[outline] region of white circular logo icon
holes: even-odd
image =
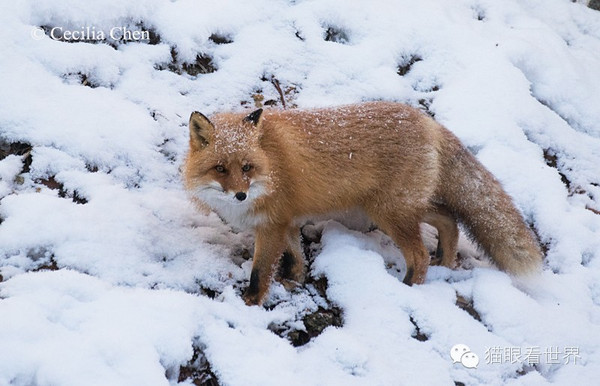
[[[450,356],[454,363],[461,363],[465,367],[470,369],[472,368],[476,368],[479,363],[479,357],[475,353],[471,352],[470,348],[463,344],[456,344],[451,348],[450,352]]]
[[[32,39],[37,40],[41,40],[45,37],[45,33],[43,29],[39,27],[33,27],[30,32]]]

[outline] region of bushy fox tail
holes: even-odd
[[[538,243],[509,196],[494,177],[454,136],[445,136],[440,155],[441,169],[440,183],[438,187],[439,196],[457,219],[464,224],[472,236],[500,269],[514,275],[521,275],[541,270],[542,254]]]

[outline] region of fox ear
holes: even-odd
[[[190,139],[195,143],[201,148],[202,148],[208,145],[212,139],[212,136],[214,131],[214,127],[208,118],[199,112],[196,111],[191,114],[189,123],[190,135]]]
[[[251,113],[243,119],[244,122],[248,122],[253,124],[253,125],[257,127],[259,125],[261,117],[262,117],[263,110],[264,109],[260,108]]]

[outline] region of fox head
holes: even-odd
[[[219,213],[219,210],[232,205],[242,205],[251,203],[257,198],[267,192],[269,183],[269,164],[267,156],[260,146],[262,130],[262,116],[263,110],[259,109],[244,117],[237,114],[217,114],[210,119],[198,112],[192,112],[189,123],[190,137],[188,158],[185,165],[184,174],[187,189],[198,199]]]

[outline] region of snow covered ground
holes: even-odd
[[[3,1],[0,7],[0,245],[0,385],[155,385],[218,381],[224,385],[489,385],[596,384],[600,376],[600,13],[568,0],[276,1],[106,0],[94,1]],[[308,285],[290,294],[274,283],[266,308],[246,307],[239,297],[249,277],[252,236],[233,232],[214,215],[196,214],[182,189],[179,170],[187,149],[187,121],[191,111],[249,110],[259,105],[290,108],[333,105],[378,99],[399,101],[422,107],[459,136],[504,185],[539,236],[547,254],[542,276],[519,282],[470,258],[466,261],[477,268],[453,271],[431,266],[426,284],[409,288],[401,283],[403,263],[400,253],[380,231],[354,231],[334,221],[304,228],[313,260]],[[296,348],[290,336],[305,328],[307,316],[341,309],[342,320]],[[456,344],[465,345],[478,357],[449,355]],[[463,254],[477,255],[467,242],[461,243]]]

